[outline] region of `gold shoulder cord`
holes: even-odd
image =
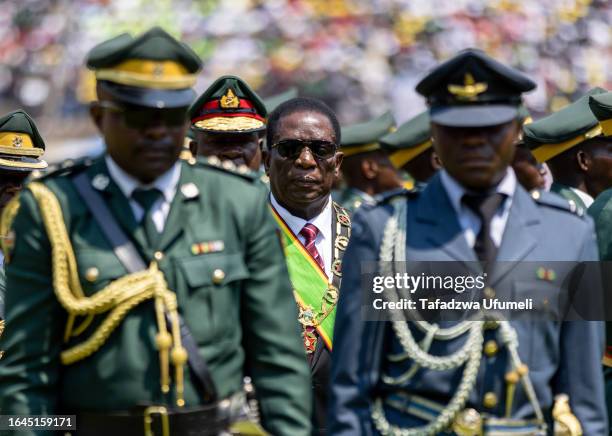
[[[5,206],[0,219],[0,247],[2,250],[6,260],[10,255],[10,251],[7,243],[9,231],[13,221],[19,209],[19,193]],[[0,337],[3,333],[5,328],[5,321],[0,318]],[[0,359],[3,355],[3,351],[0,351]]]
[[[176,400],[177,406],[184,407],[184,366],[187,361],[187,352],[181,343],[176,294],[169,290],[162,272],[158,270],[157,264],[153,261],[147,270],[123,276],[89,297],[85,296],[80,284],[75,256],[63,218],[59,202],[53,192],[42,184],[33,181],[28,187],[38,203],[51,246],[52,256],[53,288],[59,302],[68,313],[64,341],[81,334],[89,324],[95,315],[107,314],[100,326],[83,342],[61,352],[61,360],[64,365],[69,365],[91,355],[101,348],[114,330],[132,308],[147,300],[154,299],[158,331],[156,338],[156,345],[159,351],[161,391],[165,393],[169,392],[169,359],[175,367]],[[74,321],[77,316],[87,317],[79,327],[74,328]],[[166,324],[164,313],[167,312],[171,323],[170,330]]]

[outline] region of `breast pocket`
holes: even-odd
[[[240,301],[240,294],[244,282],[249,276],[249,272],[244,262],[243,253],[212,253],[178,260],[179,267],[187,286],[187,304],[182,306],[187,322],[197,338],[216,338],[227,329],[234,327],[239,323]]]

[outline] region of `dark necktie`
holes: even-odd
[[[299,234],[304,237],[304,245],[306,249],[324,272],[325,270],[324,263],[315,245],[315,241],[318,234],[319,230],[314,224],[307,223],[302,229]]]
[[[150,248],[155,248],[158,242],[159,234],[152,218],[152,208],[155,203],[163,194],[158,188],[153,188],[145,189],[139,188],[134,190],[131,197],[143,208],[144,214],[143,220],[140,222],[144,224],[145,232]]]
[[[463,203],[473,211],[477,215],[481,222],[480,230],[475,241],[474,250],[479,260],[484,263],[486,271],[491,263],[496,260],[498,248],[491,237],[491,220],[501,205],[505,198],[505,194],[496,193],[485,195],[479,195],[465,194],[462,199]]]

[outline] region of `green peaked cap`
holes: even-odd
[[[189,107],[189,115],[193,128],[197,130],[212,132],[239,133],[254,132],[264,130],[266,126],[267,109],[263,101],[248,85],[245,81],[236,76],[228,75],[219,78]]]
[[[401,125],[397,130],[382,137],[380,141],[382,147],[392,152],[390,159],[393,164],[396,168],[400,168],[420,154],[432,146],[429,111],[425,111],[410,119]]]
[[[195,73],[201,69],[202,63],[199,57],[188,45],[177,40],[160,27],[156,26],[137,37],[124,33],[99,44],[91,49],[87,57],[87,66],[93,69],[98,69],[112,67],[121,63],[126,60],[135,59],[162,61],[174,61],[184,66],[188,72]]]
[[[598,136],[601,132],[598,121],[589,106],[589,100],[591,96],[607,92],[602,88],[597,87],[588,91],[587,94],[560,110],[550,115],[523,127],[523,141],[532,151],[538,162],[544,162],[549,160],[569,149],[593,137]]]
[[[589,107],[599,122],[602,128],[602,132],[604,136],[612,136],[612,92],[605,92],[607,93],[598,94],[589,96]]]
[[[277,107],[284,102],[294,98],[298,97],[298,90],[296,87],[292,87],[287,90],[281,93],[270,96],[264,99],[264,103],[266,107],[268,113],[271,113]]]
[[[100,87],[112,95],[116,99],[129,104],[162,109],[167,108],[186,107],[193,101],[195,94],[191,88],[196,83],[197,75],[202,65],[201,60],[190,47],[174,38],[160,27],[155,27],[137,37],[124,33],[97,45],[88,53],[86,65],[94,71]]]
[[[29,171],[46,168],[47,164],[44,160],[40,159],[45,150],[45,144],[33,119],[24,110],[17,110],[5,115],[0,118],[0,169],[12,171]]]
[[[380,139],[394,129],[395,125],[395,119],[389,110],[378,117],[365,122],[342,127],[341,132],[341,148],[346,157],[375,150],[381,148]]]

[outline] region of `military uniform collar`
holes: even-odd
[[[134,190],[138,188],[157,188],[162,192],[166,201],[171,203],[175,196],[181,173],[181,164],[179,160],[165,173],[156,179],[153,183],[146,185],[143,184],[120,168],[107,153],[104,158],[110,176],[117,185],[126,198],[130,199]]]
[[[464,187],[444,170],[440,170],[440,180],[457,215],[461,215],[464,207],[461,200],[464,194],[471,192]],[[505,194],[510,199],[512,199],[515,193],[517,184],[516,176],[512,168],[509,167],[504,177],[496,187],[495,192]],[[506,202],[507,204],[511,202]]]
[[[302,218],[292,215],[289,211],[279,204],[272,193],[270,193],[270,200],[272,205],[294,234],[297,235],[307,223],[311,223],[317,227],[324,240],[332,241],[332,225],[333,215],[331,195],[329,197],[325,207],[320,214],[307,221]]]
[[[593,204],[594,200],[594,198],[587,193],[579,189],[572,187],[567,187],[582,200],[586,208],[588,208]]]

